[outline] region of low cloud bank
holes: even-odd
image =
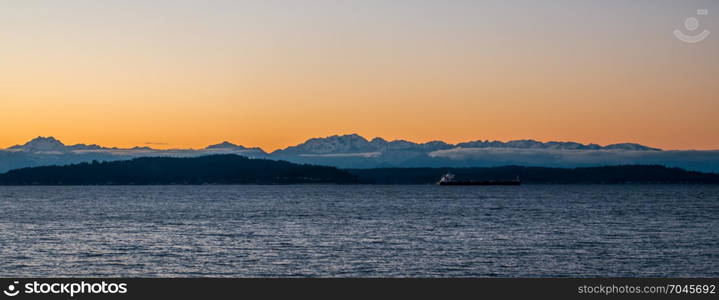
[[[646,151],[618,150],[571,150],[537,149],[482,148],[455,148],[453,149],[433,151],[428,156],[437,159],[448,159],[454,161],[461,161],[470,166],[486,166],[509,165],[568,167],[576,167],[610,165],[643,164],[655,164],[706,172],[719,172],[719,150],[700,151],[696,150]]]
[[[719,150],[702,151],[686,150],[658,151],[626,150],[605,150],[534,149],[520,148],[460,148],[428,152],[400,151],[316,154],[276,155],[250,149],[152,150],[142,149],[135,150],[125,149],[77,150],[61,152],[52,151],[34,152],[7,150],[0,150],[0,173],[13,169],[26,167],[48,165],[63,165],[96,160],[101,161],[124,160],[137,157],[156,156],[189,157],[213,154],[236,154],[250,157],[287,160],[292,162],[362,169],[384,167],[481,167],[515,165],[570,168],[577,167],[638,164],[645,165],[660,165],[697,171],[719,173]]]

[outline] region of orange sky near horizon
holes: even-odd
[[[270,151],[300,143],[309,138],[356,132],[367,138],[406,139],[414,142],[531,139],[605,144],[631,142],[667,149],[719,149],[719,20],[719,4],[715,1],[588,2],[570,1],[542,5],[531,1],[453,1],[315,1],[300,4],[283,1],[176,1],[102,1],[73,1],[66,3],[43,1],[0,3],[0,134],[0,148],[21,144],[37,136],[54,136],[67,144],[90,143],[111,147],[200,148],[225,140]],[[707,40],[694,44],[682,43],[671,33],[699,8],[709,8],[709,17],[699,17],[702,27],[713,31]]]

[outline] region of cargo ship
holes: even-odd
[[[448,173],[443,176],[437,183],[437,185],[460,186],[472,185],[485,186],[499,185],[500,186],[516,186],[521,184],[521,179],[517,178],[513,180],[499,180],[477,181],[458,181],[454,180],[454,174]]]

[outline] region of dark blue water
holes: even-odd
[[[719,185],[528,185],[517,187],[365,186],[298,186],[130,186],[66,187],[0,187],[0,276],[221,276],[244,277],[271,276],[375,277],[436,276],[643,276],[719,276]]]

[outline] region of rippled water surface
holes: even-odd
[[[396,277],[415,276],[643,276],[719,276],[719,186],[704,185],[527,185],[516,187],[368,186],[305,185],[284,186],[107,186],[85,187],[0,187],[0,276],[12,277],[19,276],[228,276],[237,277],[292,276]]]

